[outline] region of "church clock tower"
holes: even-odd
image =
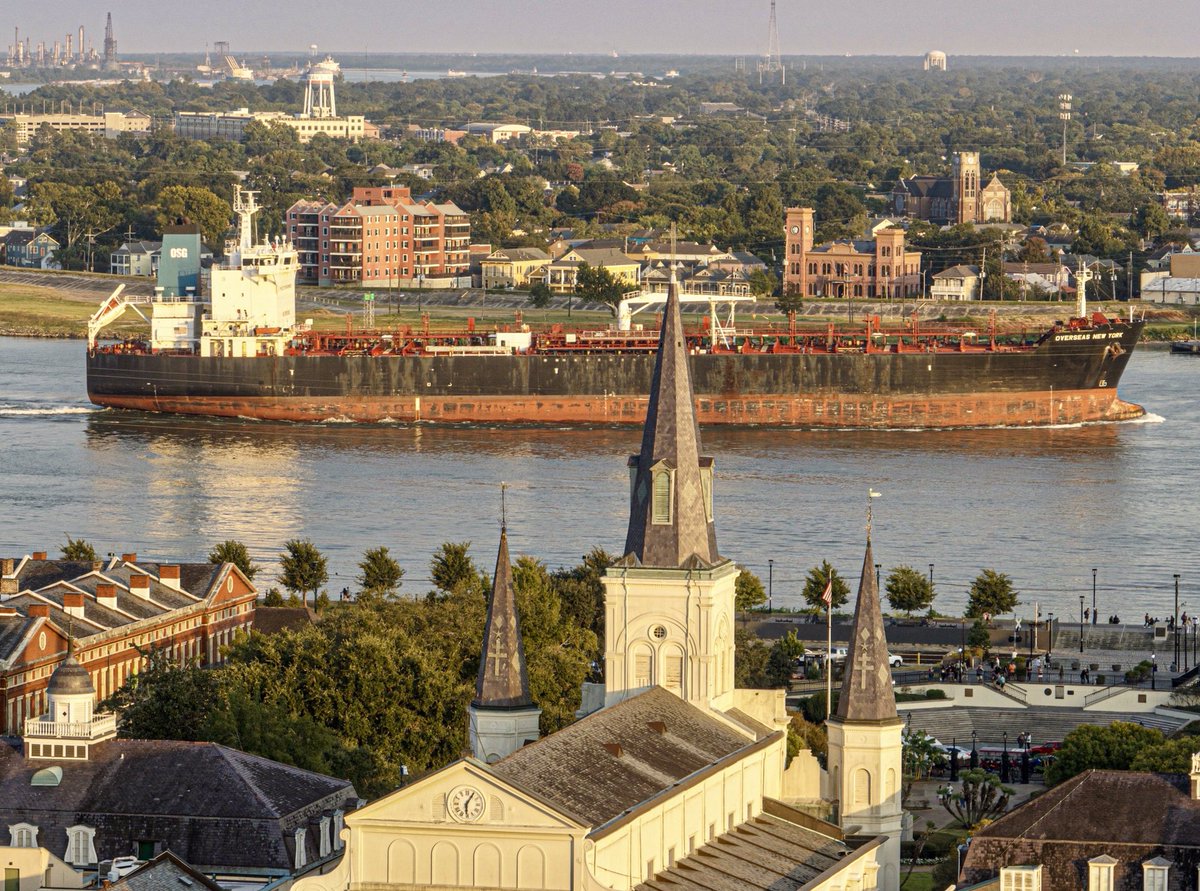
[[[712,507],[713,461],[700,455],[700,437],[676,282],[672,271],[661,331],[640,453],[630,458],[630,516],[624,555],[602,577],[605,593],[605,656],[606,706],[656,684],[699,706],[723,710],[732,707],[734,682],[734,588],[739,569],[718,553]]]

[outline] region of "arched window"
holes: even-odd
[[[65,859],[69,863],[76,866],[86,866],[98,862],[94,845],[95,828],[87,826],[77,825],[67,828],[68,846]]]
[[[855,807],[864,807],[869,806],[871,799],[871,777],[869,772],[863,768],[859,768],[854,772],[853,779],[853,802]]]
[[[669,470],[663,469],[655,472],[653,476],[652,524],[670,524],[672,520],[672,499],[673,475]]]
[[[38,827],[31,824],[23,823],[10,825],[10,843],[12,847],[20,847],[31,848],[37,846],[37,841]]]

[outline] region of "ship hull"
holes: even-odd
[[[289,421],[532,423],[642,423],[654,360],[651,354],[432,356],[299,355],[245,359],[93,352],[88,356],[88,397],[98,405],[137,410]],[[951,348],[928,352],[695,354],[690,358],[699,420],[703,424],[766,425],[809,427],[942,428],[1066,424],[1131,419],[1144,413],[1142,408],[1117,398],[1117,385],[1137,341],[1141,325],[1052,334],[1036,348],[1016,351],[959,351]]]

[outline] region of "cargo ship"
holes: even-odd
[[[295,315],[296,252],[288,242],[254,243],[255,195],[239,191],[234,202],[240,225],[225,262],[212,269],[208,297],[199,294],[199,232],[185,225],[164,232],[158,287],[153,298],[123,298],[117,290],[88,323],[87,388],[92,403],[119,409],[299,422],[462,422],[492,424],[640,424],[644,419],[658,339],[656,325],[642,331],[623,310],[618,325],[602,330],[535,329],[520,320],[488,331],[469,323],[460,330],[432,329],[428,322],[395,330],[357,329],[349,319],[344,333],[315,332]],[[994,317],[983,331],[924,324],[915,317],[891,328],[872,315],[851,326],[800,327],[793,317],[775,326],[742,327],[712,307],[686,335],[700,423],[849,428],[945,428],[1050,425],[1127,420],[1144,415],[1142,407],[1119,399],[1116,387],[1141,335],[1143,321],[1087,312],[1082,294],[1074,317],[1035,334],[999,334]],[[151,325],[148,339],[100,344],[102,329],[132,307]],[[680,295],[681,304],[709,302],[704,295]],[[639,306],[665,302],[665,295],[648,295]]]

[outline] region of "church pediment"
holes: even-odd
[[[583,824],[544,801],[518,788],[495,775],[481,762],[469,758],[457,761],[443,769],[390,794],[347,816],[347,823],[356,828],[408,827],[427,826],[444,831],[465,830],[480,826],[512,826],[566,830],[586,828]]]

